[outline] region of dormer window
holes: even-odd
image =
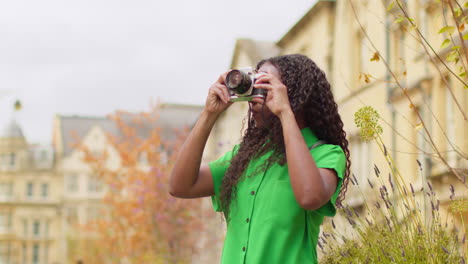
[[[12,153],[7,153],[0,155],[0,162],[4,167],[9,168],[15,167],[16,161],[16,156],[14,152],[10,152]]]

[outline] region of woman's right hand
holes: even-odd
[[[225,84],[225,79],[229,71],[221,75],[215,83],[210,86],[208,94],[205,105],[205,110],[211,113],[215,114],[219,114],[226,110],[232,103],[230,100],[230,96],[227,88]]]

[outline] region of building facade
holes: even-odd
[[[108,141],[109,134],[118,135],[119,129],[114,121],[105,117],[90,117],[57,115],[54,120],[52,145],[48,146],[30,144],[24,136],[20,127],[16,122],[12,121],[0,134],[0,264],[43,264],[80,263],[79,242],[91,238],[81,228],[88,222],[102,216],[103,200],[107,188],[93,172],[83,159],[84,153],[80,147],[85,147],[94,155],[108,154],[106,164],[109,168],[117,169],[120,163],[117,153]],[[146,136],[158,128],[163,140],[175,140],[175,130],[192,126],[198,117],[201,107],[189,105],[161,104],[158,109],[155,123],[142,124],[138,129],[139,135]],[[124,121],[131,122],[133,114],[124,114]]]
[[[0,133],[0,263],[63,263],[59,238],[62,231],[60,223],[61,211],[61,193],[62,179],[53,168],[53,152],[51,146],[29,145],[26,140],[18,124],[13,121]]]

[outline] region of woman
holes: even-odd
[[[305,56],[298,54],[275,57],[259,62],[257,68],[263,75],[257,79],[254,87],[267,90],[266,100],[255,98],[250,104],[248,125],[241,143],[222,157],[206,166],[201,166],[202,153],[210,132],[219,115],[231,105],[229,94],[224,82],[226,72],[210,87],[204,110],[182,148],[172,172],[170,186],[172,195],[183,198],[212,196],[214,209],[225,214],[227,230],[221,263],[317,263],[316,249],[319,231],[324,216],[335,216],[335,208],[344,198],[349,175],[349,157],[348,144],[341,119],[328,82],[324,74],[313,61]],[[327,143],[320,146],[320,140]]]

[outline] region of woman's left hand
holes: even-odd
[[[287,92],[287,87],[276,77],[272,75],[267,73],[263,73],[263,75],[257,79],[254,88],[266,89],[267,95],[265,101],[266,106],[268,107],[270,111],[278,117],[281,117],[282,114],[291,111],[290,103]]]

